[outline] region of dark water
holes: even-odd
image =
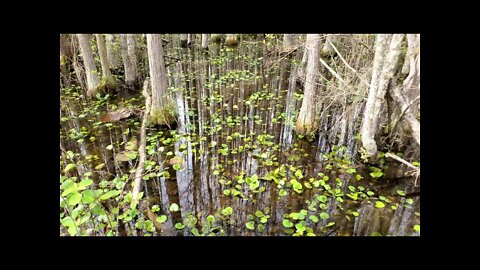
[[[293,120],[301,104],[301,89],[295,81],[295,67],[282,60],[275,68],[268,69],[252,60],[241,60],[242,54],[268,58],[252,45],[228,52],[212,51],[212,57],[224,54],[225,63],[217,65],[202,61],[200,55],[179,54],[186,62],[169,65],[169,83],[178,108],[177,125],[172,127],[147,127],[147,158],[142,203],[143,210],[158,204],[160,210],[154,213],[155,217],[166,215],[167,219],[162,228],[150,233],[143,229],[135,229],[135,221],[120,222],[113,235],[178,235],[189,236],[196,234],[211,235],[240,236],[261,236],[310,235],[322,236],[419,235],[412,227],[420,223],[419,185],[415,186],[412,177],[405,176],[408,168],[386,161],[383,177],[372,179],[370,168],[359,161],[359,143],[355,136],[360,128],[363,106],[358,106],[346,112],[332,105],[320,120],[320,130],[314,138],[299,137],[293,130]],[[70,88],[61,92],[62,115],[61,130],[61,160],[70,163],[67,151],[75,153],[72,159],[77,165],[76,169],[61,175],[74,176],[90,172],[96,188],[119,185],[124,193],[129,191],[138,159],[117,162],[114,158],[133,137],[139,140],[140,119],[134,118],[112,123],[98,121],[106,111],[121,107],[142,107],[144,103],[140,93],[135,91],[111,93],[109,98],[88,102],[75,90]],[[177,172],[170,163],[172,157],[180,157],[180,168]],[[116,200],[105,201],[104,207],[111,210],[118,206]],[[168,209],[175,202],[181,210],[173,212]],[[145,210],[135,218],[149,220]],[[186,225],[181,231],[173,226],[179,221]],[[287,229],[283,223],[286,218],[294,225]],[[216,217],[214,223],[207,221],[209,215]],[[96,231],[93,235],[104,235],[105,231]],[[65,229],[61,229],[61,235],[68,235]],[[385,207],[379,208],[377,202],[382,202]],[[300,60],[301,54],[291,56]],[[402,197],[396,190],[405,191]],[[301,182],[301,190],[294,183]],[[225,208],[232,207],[231,215]],[[106,148],[113,144],[112,151]]]

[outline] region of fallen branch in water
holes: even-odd
[[[413,175],[416,177],[415,180],[415,185],[416,187],[418,177],[420,176],[420,169],[419,167],[415,167],[414,165],[403,159],[394,154],[390,153],[386,153],[385,156],[385,157],[389,157],[398,161],[404,164],[413,169],[412,174]]]
[[[146,131],[147,121],[150,111],[151,99],[148,90],[149,84],[150,82],[148,78],[144,80],[144,85],[142,93],[144,95],[146,104],[145,111],[143,116],[141,128],[140,133],[140,140],[138,150],[139,161],[135,172],[134,183],[132,194],[132,202],[135,203],[137,202],[137,198],[141,188],[141,182],[144,169],[144,165],[146,157],[145,149],[146,147]]]

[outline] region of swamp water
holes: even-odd
[[[295,81],[295,66],[291,67],[284,60],[273,68],[265,69],[261,60],[265,55],[253,45],[241,47],[236,52],[218,48],[205,62],[198,53],[189,55],[178,53],[185,61],[168,66],[170,90],[177,103],[177,123],[169,127],[148,126],[146,147],[147,155],[143,180],[143,196],[137,210],[130,207],[128,198],[138,160],[137,148],[141,119],[135,116],[115,122],[99,121],[107,112],[121,108],[144,109],[144,100],[139,89],[98,95],[91,101],[87,101],[79,88],[67,87],[61,90],[61,128],[60,132],[61,164],[61,222],[60,235],[177,236],[207,235],[212,236],[368,236],[388,235],[395,236],[419,235],[420,213],[419,184],[415,185],[405,166],[382,158],[383,166],[378,170],[362,164],[359,155],[360,142],[352,134],[357,134],[361,123],[362,106],[348,112],[348,122],[338,127],[341,112],[332,107],[320,122],[320,128],[316,136],[309,138],[295,134],[293,120],[301,104],[302,94]],[[75,182],[81,198],[75,198],[67,192]],[[257,58],[245,58],[256,54]],[[83,183],[89,185],[78,189]]]

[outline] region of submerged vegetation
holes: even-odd
[[[382,59],[385,71],[395,75],[386,80],[378,70],[378,55],[390,55],[389,51],[379,52],[378,35],[264,35],[214,34],[150,35],[131,34],[127,35],[61,35],[60,79],[60,235],[65,236],[399,236],[420,234],[420,155],[413,115],[419,115],[419,88],[411,88],[417,78],[411,73],[419,71],[419,50],[409,49],[417,37],[384,35],[382,43],[399,41],[403,49],[393,69]],[[377,80],[387,85],[383,96],[371,90]],[[379,96],[383,102],[367,110],[369,95]],[[94,70],[107,69],[95,85],[95,76],[84,76]],[[408,80],[407,92],[397,89]],[[364,132],[374,136],[365,144]],[[368,110],[377,112],[376,116],[365,115]],[[374,126],[366,126],[366,116]]]

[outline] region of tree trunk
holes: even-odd
[[[168,86],[164,61],[164,56],[161,36],[158,34],[147,34],[147,45],[149,65],[151,81],[152,99],[150,114],[150,119],[153,123],[161,125],[170,124],[174,117],[167,111],[174,109],[172,105],[173,100],[170,100],[167,90]]]
[[[127,34],[122,34],[120,35],[121,47],[121,53],[125,71],[125,82],[130,86],[134,84],[136,80],[135,68],[129,53],[127,37]]]
[[[375,136],[378,124],[379,115],[389,83],[395,72],[400,52],[400,47],[403,36],[399,34],[392,35],[390,34],[381,34],[377,36],[375,44],[375,52],[372,77],[371,83],[362,125],[362,144],[369,156],[375,156],[377,152],[377,146],[375,140]]]
[[[403,82],[402,89],[395,87],[393,90],[392,96],[401,108],[401,113],[400,117],[404,116],[404,118],[412,130],[413,136],[418,145],[420,145],[420,124],[416,116],[420,107],[414,105],[414,104],[420,95],[420,43],[419,45],[420,38],[419,34],[407,34],[408,46],[408,51],[405,59],[405,63],[408,63],[408,76]],[[402,73],[405,71],[402,68]]]
[[[322,56],[331,56],[335,55],[336,52],[335,51],[331,45],[330,43],[333,43],[336,47],[336,44],[338,36],[334,34],[328,34],[325,42],[321,52]]]
[[[100,82],[98,74],[90,46],[89,41],[91,34],[76,34],[79,42],[81,52],[84,62],[85,70],[87,81],[87,96],[90,97],[95,96]]]
[[[308,55],[309,52],[307,48],[311,42],[312,35],[308,35],[307,33],[304,50],[301,62],[298,67],[297,69],[297,73],[298,77],[303,84],[305,82],[306,70]]]
[[[206,49],[207,47],[208,49],[209,41],[209,34],[202,34],[202,47]]]
[[[294,42],[295,36],[295,34],[284,34],[283,39],[283,49],[284,51],[288,51],[292,50],[295,46]]]
[[[182,48],[186,48],[188,43],[188,38],[187,34],[180,34],[180,44]]]
[[[316,90],[317,89],[316,80],[319,68],[320,46],[320,34],[308,34],[307,37],[308,43],[306,43],[306,49],[308,53],[306,76],[304,95],[301,108],[297,120],[295,129],[299,134],[311,135],[316,131],[318,124],[315,118],[317,112],[315,99],[317,95]]]
[[[133,79],[135,83],[137,80],[138,75],[138,71],[137,69],[138,63],[136,53],[136,41],[137,35],[135,34],[127,34],[127,48],[129,57],[132,67]]]
[[[102,69],[102,73],[103,77],[102,80],[107,88],[111,88],[114,87],[114,82],[113,77],[110,71],[109,63],[108,62],[107,51],[105,41],[103,34],[96,34],[97,45]]]
[[[118,48],[114,40],[115,39],[113,34],[107,34],[106,37],[106,46],[108,62],[109,64],[112,69],[116,69],[120,64]]]

